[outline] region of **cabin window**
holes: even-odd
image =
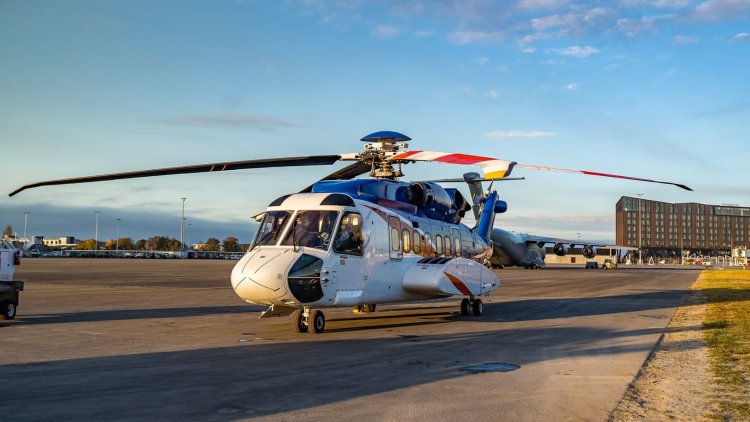
[[[414,231],[413,234],[413,247],[412,245],[413,251],[417,254],[419,254],[422,249],[421,247],[421,243],[422,239],[418,231]]]
[[[391,249],[394,251],[399,251],[400,249],[400,239],[399,232],[398,228],[392,227],[391,230]]]
[[[278,241],[287,223],[290,219],[291,213],[288,211],[269,211],[265,213],[256,237],[255,245],[275,245]]]
[[[450,237],[446,235],[445,238],[445,255],[446,257],[450,257],[451,255],[451,239]]]
[[[355,255],[362,256],[364,251],[363,221],[361,215],[355,212],[346,212],[341,220],[334,243],[334,252],[341,254]]]
[[[461,255],[461,240],[459,237],[455,237],[454,240],[454,252],[457,257]]]
[[[411,234],[409,230],[403,228],[402,233],[402,242],[403,252],[405,253],[409,253],[411,249],[410,247],[411,241]]]
[[[435,249],[432,243],[432,239],[430,233],[425,233],[425,255],[430,255],[434,254]]]
[[[292,224],[292,228],[287,234],[282,243],[284,245],[302,247],[309,247],[324,250],[328,250],[332,237],[333,231],[338,215],[338,211],[318,210],[302,210],[297,212]]]
[[[436,246],[435,251],[437,256],[438,256],[442,255],[443,251],[443,240],[441,235],[437,234],[436,234],[435,238]]]

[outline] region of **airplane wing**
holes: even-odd
[[[578,246],[593,246],[600,249],[623,250],[636,250],[639,248],[629,246],[613,244],[611,243],[599,240],[595,240],[577,239],[575,240],[525,234],[519,234],[519,236],[527,242],[532,242],[545,245],[550,244],[558,245],[556,244],[570,245],[571,247]]]

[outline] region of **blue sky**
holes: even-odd
[[[495,226],[536,234],[571,238],[614,239],[614,203],[623,195],[673,202],[734,203],[750,207],[748,136],[750,125],[750,0],[626,0],[609,2],[562,0],[479,1],[259,1],[25,1],[4,0],[0,8],[0,139],[3,161],[2,191],[7,193],[21,185],[42,180],[171,166],[272,157],[359,152],[363,135],[380,130],[396,130],[412,137],[411,149],[459,152],[550,166],[606,172],[687,183],[695,193],[669,186],[576,175],[517,170],[527,180],[495,184],[510,207]],[[119,217],[121,236],[178,235],[182,197],[187,197],[185,212],[193,242],[232,234],[248,242],[255,228],[248,219],[281,194],[297,191],[341,166],[253,170],[38,188],[0,199],[0,226],[11,225],[22,235],[25,211],[29,210],[28,235],[94,237],[96,210],[100,210],[100,239],[113,237]],[[457,177],[475,169],[442,164],[416,164],[405,169],[409,179]]]

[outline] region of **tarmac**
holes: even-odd
[[[682,268],[620,268],[616,270],[586,270],[581,266],[533,270],[513,269],[497,270],[503,284],[485,303],[483,317],[460,316],[459,299],[377,306],[375,314],[353,314],[350,309],[326,310],[326,333],[295,334],[288,318],[257,319],[262,309],[237,299],[228,283],[234,261],[25,258],[15,276],[26,281],[15,320],[0,322],[0,421],[159,420],[358,420],[362,421],[445,420],[503,421],[574,420],[605,421],[649,355],[700,272]]]

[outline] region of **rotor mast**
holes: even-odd
[[[371,166],[370,176],[380,179],[385,179],[394,180],[403,176],[400,162],[395,169],[392,162],[387,159],[396,155],[401,148],[408,148],[406,141],[412,140],[407,136],[398,132],[388,131],[381,131],[373,133],[362,138],[361,141],[368,142],[365,146],[365,151],[357,155],[357,159]]]

